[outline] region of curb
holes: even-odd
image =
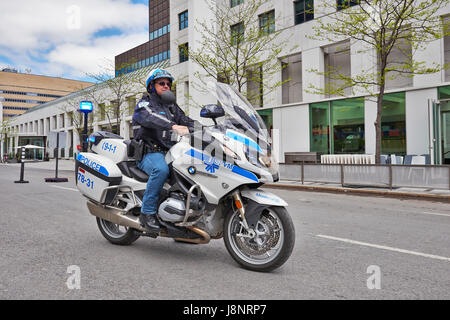
[[[348,188],[342,187],[344,188],[325,187],[297,185],[281,184],[264,184],[263,187],[275,189],[296,190],[309,191],[314,192],[337,193],[352,194],[364,196],[379,196],[392,198],[407,199],[411,199],[433,201],[437,201],[446,203],[450,203],[450,196],[446,195],[439,195],[419,193],[385,191],[371,190],[367,190]]]

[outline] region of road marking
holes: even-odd
[[[65,190],[78,191],[76,192],[80,191],[78,189],[70,188],[63,187],[54,185],[49,185],[55,188],[63,189]]]
[[[441,216],[445,216],[450,217],[450,214],[437,213],[431,212],[424,212],[421,214],[434,215]]]
[[[429,254],[413,251],[407,250],[391,247],[379,245],[363,242],[347,239],[324,235],[316,235],[317,237],[338,241],[365,246],[381,249],[386,250],[414,255],[441,260],[445,261],[450,262],[450,258],[446,257]]]

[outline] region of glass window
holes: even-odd
[[[443,86],[438,88],[438,96],[439,100],[444,100],[450,99],[450,86]]]
[[[399,93],[385,94],[383,97],[383,103],[381,121],[381,153],[384,154],[406,155],[406,134],[405,101],[405,92],[401,92]]]
[[[331,153],[329,133],[330,134],[329,106],[329,102],[322,102],[320,103],[315,103],[310,105],[310,126],[311,130],[310,139],[310,148],[311,152],[319,152],[325,154]]]
[[[335,154],[352,154],[365,152],[364,111],[364,102],[363,98],[357,98],[310,104],[310,125],[311,129],[310,142],[310,148],[312,152],[317,152]]]
[[[261,33],[264,34],[269,34],[275,32],[275,9],[271,11],[263,14],[259,16],[259,28]]]
[[[230,27],[231,31],[231,43],[232,45],[236,45],[240,43],[243,39],[244,35],[244,24],[241,22]]]
[[[188,11],[185,11],[179,14],[179,30],[184,30],[182,29],[188,28]]]
[[[364,102],[363,98],[358,98],[356,99],[349,99],[333,101],[331,102],[332,110],[332,116],[331,114],[333,131],[332,148],[334,154],[340,154],[365,153],[364,116]]]
[[[359,0],[337,0],[337,10],[339,11],[359,4]]]
[[[188,43],[186,43],[179,46],[179,55],[180,63],[181,63],[185,62],[189,60],[188,49]]]
[[[245,1],[243,0],[230,0],[230,7],[234,7],[243,3]]]
[[[314,1],[312,0],[300,0],[294,2],[295,20],[295,25],[300,24],[304,22],[309,21],[314,19]]]
[[[273,110],[271,109],[265,109],[261,110],[257,110],[258,114],[260,115],[264,122],[269,132],[270,136],[272,136],[271,131],[273,128]]]

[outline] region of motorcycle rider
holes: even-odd
[[[173,94],[170,90],[174,79],[170,73],[162,69],[154,69],[150,73],[146,83],[148,94],[145,94],[136,106],[132,121],[135,140],[144,142],[145,147],[141,161],[137,161],[137,166],[149,175],[146,190],[144,194],[140,217],[140,223],[146,228],[153,232],[158,232],[160,229],[160,224],[156,215],[159,195],[166,180],[169,174],[169,168],[165,161],[165,152],[169,150],[175,143],[171,138],[170,130],[176,131],[179,135],[188,134],[190,128],[194,127],[195,121],[185,115],[181,108],[176,103]]]

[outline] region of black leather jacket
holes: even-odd
[[[155,93],[148,95],[144,95],[136,106],[132,121],[134,135],[134,139],[139,140],[144,140],[148,146],[156,145],[164,151],[166,151],[172,147],[177,141],[172,141],[170,131],[173,125],[181,125],[193,128],[195,123],[195,121],[185,115],[181,108],[176,103],[172,104],[164,104],[161,100],[160,96]]]

